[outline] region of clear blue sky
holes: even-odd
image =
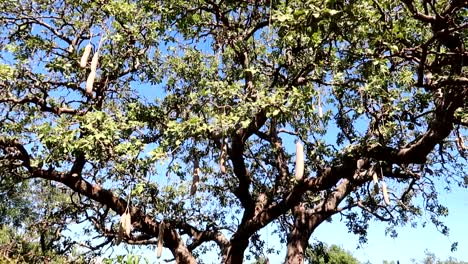
[[[358,259],[364,262],[369,260],[373,263],[382,263],[383,260],[400,260],[400,263],[410,263],[412,258],[419,260],[423,258],[426,249],[434,253],[440,258],[445,259],[452,256],[460,260],[468,261],[468,230],[466,225],[468,217],[468,193],[466,189],[454,188],[453,192],[446,194],[441,194],[441,200],[449,207],[449,216],[445,218],[445,223],[450,227],[450,233],[449,237],[445,236],[438,232],[432,224],[428,224],[425,228],[420,227],[414,228],[409,226],[399,229],[399,236],[395,239],[385,236],[385,224],[377,222],[370,223],[368,243],[363,245],[361,249],[356,249],[358,242],[357,236],[348,233],[345,225],[339,222],[339,215],[333,223],[324,223],[317,229],[314,235],[317,239],[330,244],[335,244],[339,245],[353,253]],[[458,242],[458,250],[454,252],[449,251],[453,242]],[[430,222],[430,220],[423,217],[419,220]]]

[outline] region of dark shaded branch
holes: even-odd
[[[78,173],[66,173],[53,170],[44,170],[31,167],[31,157],[21,143],[15,139],[10,139],[0,138],[0,147],[4,150],[9,147],[15,148],[21,153],[20,157],[23,162],[23,166],[27,168],[30,173],[32,178],[39,178],[47,180],[59,182],[65,185],[74,191],[112,209],[118,214],[123,214],[128,207],[131,214],[132,223],[134,227],[147,234],[153,235],[153,237],[157,237],[160,223],[158,223],[151,217],[138,208],[133,206],[129,206],[125,200],[116,196],[114,193],[109,190],[102,188],[98,185],[94,185],[84,179]],[[164,235],[164,245],[170,249],[175,257],[178,263],[196,263],[194,258],[186,247],[176,230],[166,223]]]
[[[93,185],[85,180],[80,176],[76,174],[72,175],[51,170],[33,170],[32,173],[33,177],[45,179],[60,182],[64,184],[73,190],[90,198],[102,204],[107,206],[119,214],[123,214],[125,211],[128,205],[125,200],[114,195],[111,191],[104,189],[97,185]],[[169,225],[165,224],[164,240],[165,244],[164,245],[170,249],[175,257],[178,263],[195,263],[195,260],[184,244],[176,230]],[[148,234],[153,234],[156,238],[159,228],[159,224],[151,217],[145,214],[139,209],[133,206],[129,206],[132,222],[135,227]]]
[[[188,245],[189,250],[192,251],[204,242],[213,241],[220,247],[221,251],[224,251],[227,246],[229,245],[229,241],[227,239],[222,233],[217,230],[207,230],[201,231],[189,224],[184,222],[174,224],[179,228],[182,229],[185,233],[190,235],[193,241],[192,244]]]
[[[390,217],[386,217],[375,212],[375,211],[368,207],[363,204],[362,201],[358,201],[357,206],[358,204],[358,207],[367,212],[371,214],[379,220],[382,221],[387,222],[392,220],[392,218]]]
[[[249,190],[251,182],[252,181],[251,176],[246,167],[244,157],[244,153],[245,143],[249,137],[259,130],[265,123],[267,119],[264,109],[257,114],[255,116],[252,121],[246,129],[239,129],[236,133],[232,140],[232,144],[229,152],[229,156],[233,164],[234,172],[239,181],[239,185],[234,191],[234,193],[241,203],[245,209],[247,214],[244,214],[244,217],[248,217],[253,213],[254,203],[251,195]]]
[[[18,139],[9,139],[2,137],[0,137],[0,149],[4,149],[3,150],[5,154],[8,159],[8,155],[11,155],[11,158],[18,159],[22,161],[24,166],[29,170],[31,167],[30,165],[31,159],[30,155]],[[16,149],[17,151],[14,150]]]
[[[329,168],[320,173],[316,178],[307,179],[295,185],[292,190],[288,193],[282,201],[273,204],[266,208],[246,222],[244,224],[236,235],[239,237],[248,237],[255,233],[258,230],[264,227],[275,219],[284,214],[295,206],[298,205],[302,198],[303,194],[307,191],[317,192],[331,188],[337,184],[340,179],[345,178],[352,178],[355,172],[356,159],[349,157],[344,157],[343,165]],[[338,199],[342,196],[338,196],[334,199]],[[352,188],[347,185],[346,188]],[[345,189],[348,191],[351,189]]]
[[[403,164],[416,163],[421,164],[425,162],[428,154],[433,151],[436,145],[440,143],[444,138],[448,137],[453,129],[454,121],[454,114],[457,109],[465,104],[465,99],[468,95],[468,87],[453,87],[450,91],[446,92],[441,100],[437,104],[433,119],[430,123],[429,128],[423,136],[413,142],[410,146],[399,149],[396,149],[379,145],[372,145],[367,148],[367,152],[370,158],[375,158],[379,160],[384,160],[396,164]]]
[[[436,21],[436,17],[420,13],[417,11],[413,3],[413,0],[404,0],[402,1],[413,15],[413,17],[421,21],[426,22],[432,23]]]
[[[36,97],[27,97],[22,99],[8,98],[2,98],[0,99],[0,103],[26,104],[31,103],[39,107],[41,111],[46,112],[53,113],[57,115],[65,114],[76,115],[84,115],[85,113],[84,111],[80,111],[75,109],[62,107],[54,107],[48,106],[46,101],[44,99]]]

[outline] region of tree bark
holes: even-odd
[[[191,264],[197,264],[198,262],[187,248],[183,242],[179,237],[178,239],[178,243],[176,247],[174,248],[170,248],[172,253],[175,257],[176,263]]]
[[[303,204],[296,205],[293,210],[294,214],[294,226],[288,237],[287,246],[287,253],[285,263],[288,264],[303,264],[305,259],[305,253],[308,246],[308,241],[311,235],[317,227],[334,214],[339,211],[337,208],[339,203],[352,191],[354,187],[353,183],[347,179],[343,179],[341,183],[336,187],[335,191],[331,194],[320,204],[313,209],[306,209]],[[363,182],[366,180],[360,180]]]
[[[226,264],[239,264],[243,263],[244,255],[244,253],[247,248],[249,244],[248,238],[246,239],[231,240],[230,246],[228,247],[227,248],[223,257],[223,261],[222,262]]]
[[[315,228],[321,224],[326,218],[319,214],[314,214],[308,216],[307,220],[304,219],[306,212],[302,210],[295,218],[294,226],[291,232],[288,237],[287,242],[287,251],[285,263],[288,264],[303,264],[305,260],[305,253],[308,246],[308,241]]]
[[[303,264],[305,257],[305,251],[307,247],[309,238],[312,233],[306,232],[296,227],[294,227],[288,239],[287,247],[286,264]]]

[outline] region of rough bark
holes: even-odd
[[[223,263],[228,264],[238,264],[243,263],[244,255],[244,253],[247,248],[249,243],[248,239],[239,239],[236,241],[231,241],[230,245],[225,252],[225,253],[222,259],[223,259]]]
[[[287,246],[287,251],[285,263],[288,264],[304,264],[305,252],[308,246],[308,240],[315,229],[324,221],[341,210],[337,207],[343,199],[351,192],[356,185],[363,184],[367,179],[362,177],[357,173],[353,176],[353,180],[344,179],[336,188],[334,192],[333,192],[320,203],[313,208],[307,209],[301,204],[294,207],[294,225],[288,237]]]
[[[307,247],[308,241],[309,238],[311,234],[305,233],[301,230],[295,227],[291,233],[291,237],[288,240],[287,249],[286,264],[302,264],[304,263],[305,255],[305,251]]]
[[[295,222],[293,229],[288,237],[287,244],[287,251],[285,263],[288,264],[303,264],[305,260],[305,253],[308,245],[308,241],[315,228],[321,224],[324,218],[320,215],[314,215],[307,220],[307,223],[304,222],[303,216],[296,217]]]
[[[181,264],[196,264],[198,263],[191,253],[187,248],[184,243],[177,234],[178,239],[176,247],[174,247],[170,248],[172,253],[175,257],[176,263]]]

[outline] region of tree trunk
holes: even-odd
[[[173,251],[173,255],[175,256],[176,263],[185,264],[197,264],[198,262],[188,250],[184,245],[183,247],[179,247],[177,248]]]
[[[222,262],[226,264],[241,264],[243,263],[244,253],[248,246],[249,242],[248,240],[243,239],[241,240],[235,241],[231,240],[230,246],[228,247],[223,255]]]
[[[172,243],[165,244],[171,251],[174,257],[177,264],[196,264],[198,263],[194,256],[192,254],[188,249],[185,244],[179,236],[175,231],[171,231],[171,235],[174,239],[171,241]]]
[[[287,247],[286,264],[303,264],[305,257],[305,251],[307,247],[309,238],[312,233],[304,232],[305,230],[298,229],[297,227],[294,227],[288,239]]]
[[[295,217],[295,223],[293,228],[291,232],[288,237],[287,246],[287,252],[286,257],[285,264],[303,264],[305,260],[305,253],[307,248],[309,244],[308,242],[311,235],[317,226],[319,226],[326,218],[319,214],[312,214],[305,222],[304,215]],[[303,215],[306,212],[302,212]]]

